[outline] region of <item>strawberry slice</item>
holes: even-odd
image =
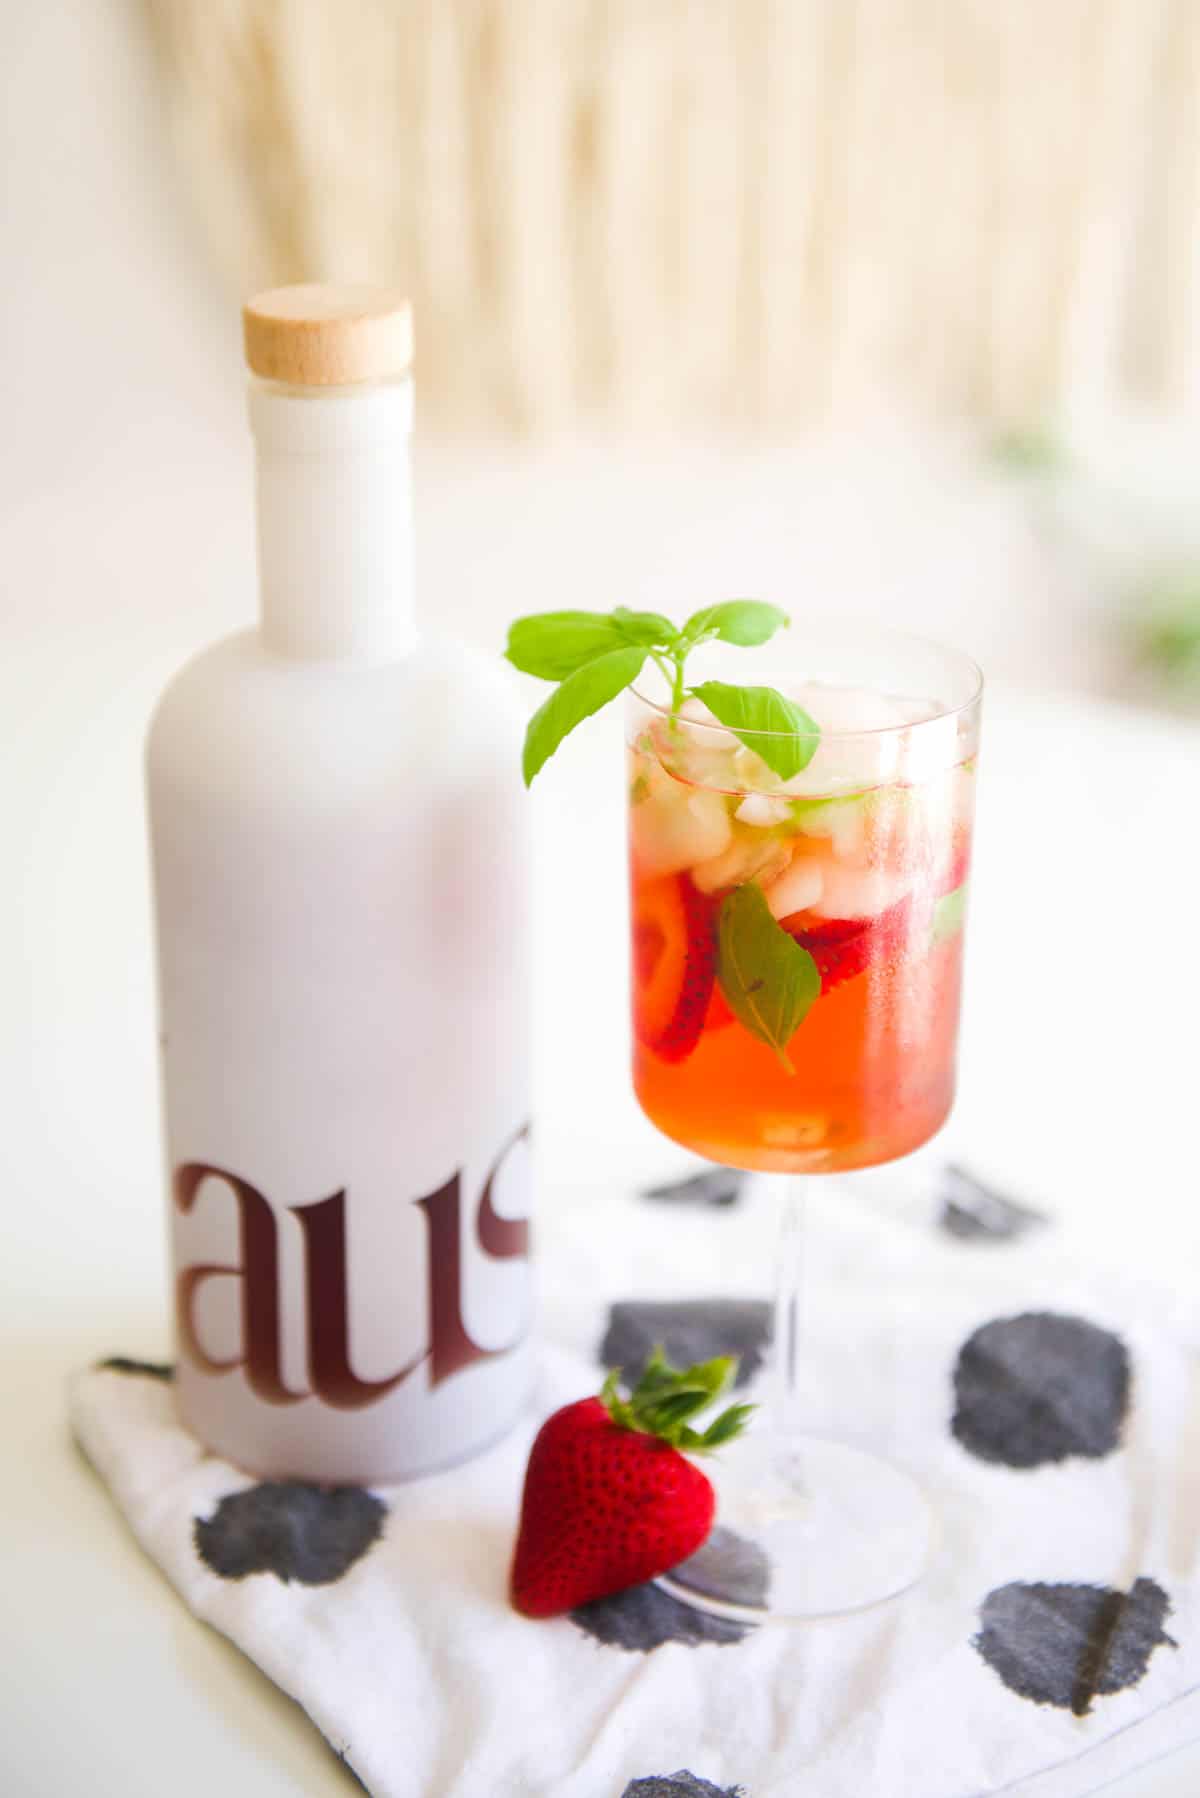
[[[633,1014],[637,1040],[669,1063],[682,1061],[693,1051],[703,1030],[714,987],[717,946],[717,900],[698,891],[687,875],[668,876],[639,886],[633,895]]]
[[[825,994],[865,971],[870,965],[885,962],[903,949],[913,930],[915,907],[914,895],[910,894],[874,917],[854,919],[814,920],[809,913],[794,914],[781,920],[782,927],[813,956],[821,977],[821,993]]]
[[[900,954],[932,925],[934,903],[962,886],[969,874],[970,840],[965,833],[956,837],[952,857],[934,887],[919,887],[875,916],[840,919],[815,918],[811,913],[796,913],[780,920],[782,927],[813,956],[822,978],[822,994],[830,992],[873,965],[881,964]]]

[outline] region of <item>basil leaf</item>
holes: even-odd
[[[936,945],[948,939],[961,929],[965,920],[968,883],[964,881],[960,886],[939,898],[934,907],[932,927],[932,943]]]
[[[788,780],[808,766],[820,742],[820,728],[804,709],[770,687],[739,687],[711,680],[693,689],[710,711],[783,780]]]
[[[719,916],[717,976],[725,998],[737,1018],[752,1035],[772,1048],[788,1073],[795,1071],[786,1053],[788,1043],[821,992],[821,978],[814,958],[783,929],[772,915],[762,890],[753,882],[734,889],[723,902]]]
[[[635,680],[646,659],[647,651],[640,647],[624,647],[590,660],[567,676],[534,715],[527,726],[523,756],[523,772],[526,785],[530,785],[546,761],[570,731],[614,698]]]
[[[644,644],[649,647],[669,649],[679,640],[680,633],[675,625],[663,615],[651,612],[633,611],[618,606],[611,615],[622,636],[631,643]]]
[[[581,611],[560,611],[529,615],[516,620],[510,627],[506,652],[507,659],[521,671],[546,680],[562,680],[593,659],[625,645],[629,641],[610,614]]]
[[[780,629],[788,627],[791,621],[789,615],[776,606],[756,600],[735,600],[714,605],[697,612],[685,623],[683,635],[691,645],[705,638],[715,637],[722,641],[741,646],[756,646],[766,642]]]

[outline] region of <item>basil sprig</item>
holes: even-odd
[[[528,786],[568,733],[633,683],[649,658],[670,686],[672,716],[692,694],[781,778],[787,780],[807,766],[819,743],[819,728],[805,710],[769,687],[737,687],[713,680],[691,689],[685,683],[685,664],[692,651],[711,640],[747,647],[760,646],[791,622],[786,612],[757,600],[733,600],[703,608],[678,628],[662,614],[619,607],[608,613],[575,610],[540,613],[519,618],[511,625],[505,655],[518,670],[559,685],[528,723],[522,769]]]

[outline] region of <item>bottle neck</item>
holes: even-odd
[[[297,661],[389,662],[406,655],[416,639],[413,592],[410,454],[412,387],[409,380],[360,388],[300,389],[252,379],[248,404],[257,453],[257,513],[261,635],[271,653]]]

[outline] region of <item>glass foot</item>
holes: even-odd
[[[656,1582],[675,1598],[717,1616],[748,1622],[799,1621],[859,1611],[884,1602],[910,1589],[921,1577],[930,1559],[935,1535],[934,1513],[916,1480],[884,1460],[830,1438],[801,1437],[792,1448],[797,1478],[789,1479],[786,1465],[768,1459],[769,1446],[749,1440],[728,1447],[710,1473],[717,1490],[717,1526],[701,1550]]]

